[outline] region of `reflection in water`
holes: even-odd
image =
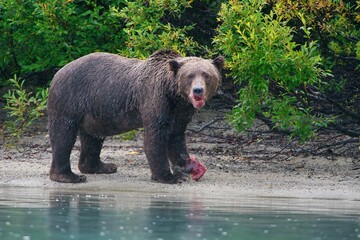
[[[244,239],[248,240],[259,239],[277,240],[281,239],[302,240],[323,240],[328,239],[341,240],[360,239],[360,203],[355,201],[294,199],[284,199],[252,198],[232,199],[228,198],[208,199],[197,196],[172,196],[149,194],[138,192],[114,192],[109,195],[102,195],[66,192],[45,191],[35,194],[17,189],[13,190],[0,190],[0,239],[20,239],[24,240],[45,239],[139,239]]]
[[[48,231],[50,239],[55,239],[60,236],[67,235],[71,239],[79,239],[80,233],[84,239],[89,239],[93,236],[101,231],[100,216],[101,209],[99,204],[100,198],[98,197],[92,198],[92,196],[83,194],[77,195],[65,194],[57,192],[50,192],[50,200],[49,198],[50,207],[48,210],[48,218],[49,220]]]

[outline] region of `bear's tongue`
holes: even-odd
[[[191,100],[192,100],[192,103],[193,107],[198,109],[203,107],[205,104],[205,97],[203,96],[193,96]]]

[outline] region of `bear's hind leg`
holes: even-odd
[[[50,179],[57,182],[70,183],[77,183],[86,181],[86,176],[82,175],[78,175],[72,172],[70,164],[70,154],[76,139],[76,135],[77,131],[76,126],[69,124],[69,126],[64,124],[65,121],[60,122],[60,121],[55,122],[49,121],[49,133],[52,149],[52,162],[50,170]]]
[[[78,166],[79,170],[83,173],[94,174],[106,174],[115,173],[117,170],[117,165],[112,163],[105,163],[100,160],[100,155],[101,149],[105,138],[99,138],[92,136],[87,133],[82,129],[80,129],[79,134],[81,145],[81,149],[80,158]]]

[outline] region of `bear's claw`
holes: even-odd
[[[95,166],[88,166],[83,164],[79,164],[79,166],[78,166],[81,173],[92,174],[109,174],[117,172],[118,165],[111,163],[105,163],[101,161]]]
[[[86,176],[82,175],[78,175],[72,172],[70,173],[64,174],[60,174],[50,173],[50,179],[53,181],[64,183],[79,183],[86,182]]]

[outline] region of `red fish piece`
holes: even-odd
[[[192,169],[191,172],[192,179],[196,181],[200,179],[205,173],[207,170],[207,169],[204,164],[200,163],[202,162],[197,161],[196,157],[192,156],[190,156],[186,161],[186,169]]]

